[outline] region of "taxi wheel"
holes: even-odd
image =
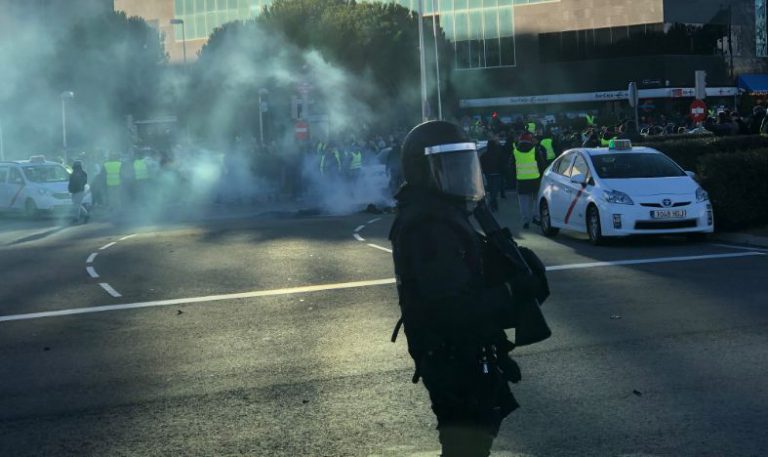
[[[26,200],[25,205],[24,213],[26,217],[32,218],[38,215],[38,209],[36,204],[34,200],[30,198]]]
[[[590,241],[593,245],[599,245],[604,242],[604,238],[602,234],[599,212],[595,206],[590,206],[587,211],[587,233],[589,237]]]
[[[551,218],[549,209],[548,204],[543,198],[540,205],[540,210],[541,228],[542,232],[545,236],[550,237],[556,236],[559,232],[559,229],[552,227],[551,222]]]

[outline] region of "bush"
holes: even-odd
[[[768,147],[760,150],[709,154],[701,157],[697,168],[702,186],[709,192],[715,216],[715,223],[718,229],[732,230],[768,224]]]
[[[695,170],[701,158],[708,155],[722,153],[730,153],[744,151],[768,149],[768,137],[756,135],[747,136],[711,137],[672,136],[660,138],[667,138],[648,140],[641,144],[658,150],[666,154],[687,170]]]

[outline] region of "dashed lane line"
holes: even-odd
[[[362,242],[363,242],[366,240],[361,236],[358,234],[360,233],[355,232],[353,235],[356,240]]]
[[[75,315],[124,310],[201,303],[250,298],[286,295],[324,291],[387,285],[395,284],[395,278],[308,286],[238,293],[176,299],[161,300],[144,302],[90,307],[13,315],[0,316],[0,322],[40,319],[42,318]],[[106,283],[100,283],[101,287],[116,298],[121,296]]]
[[[365,228],[365,225],[361,225],[357,227],[354,231],[355,232],[359,232]]]
[[[85,268],[90,277],[95,279],[100,277],[96,271],[92,266],[89,266]]]
[[[109,248],[118,243],[116,242],[111,242],[105,245],[98,249],[100,250],[104,250]]]
[[[92,252],[86,260],[86,270],[92,279],[96,279],[100,277],[93,266],[92,266],[99,253],[97,252]],[[110,295],[116,299],[123,296],[108,283],[99,283],[102,289],[106,291]],[[115,245],[120,241],[124,241],[137,236],[133,233],[122,237],[115,241],[108,243],[100,248],[99,251],[105,250]]]
[[[109,294],[113,297],[118,298],[122,297],[122,295],[113,288],[107,283],[99,283],[100,286]]]
[[[367,245],[370,247],[380,250],[384,251],[385,252],[392,253],[392,250],[388,248],[383,247],[375,244],[368,243]]]

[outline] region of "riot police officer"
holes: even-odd
[[[459,126],[444,121],[430,121],[415,127],[406,137],[402,146],[402,171],[405,182],[396,196],[399,212],[390,232],[402,317],[395,330],[394,341],[402,323],[407,340],[409,352],[415,363],[414,383],[421,379],[428,391],[437,421],[443,457],[487,457],[503,419],[518,406],[507,383],[520,380],[519,368],[507,355],[513,346],[507,339],[499,317],[506,292],[503,287],[489,286],[484,273],[483,240],[470,224],[469,215],[485,195],[475,142],[470,142]]]

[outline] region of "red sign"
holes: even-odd
[[[295,125],[295,139],[301,141],[306,141],[309,137],[309,127],[307,123],[301,120],[298,120]]]
[[[703,101],[699,100],[694,100],[690,107],[690,116],[693,122],[702,122],[706,120],[708,114],[706,105]]]

